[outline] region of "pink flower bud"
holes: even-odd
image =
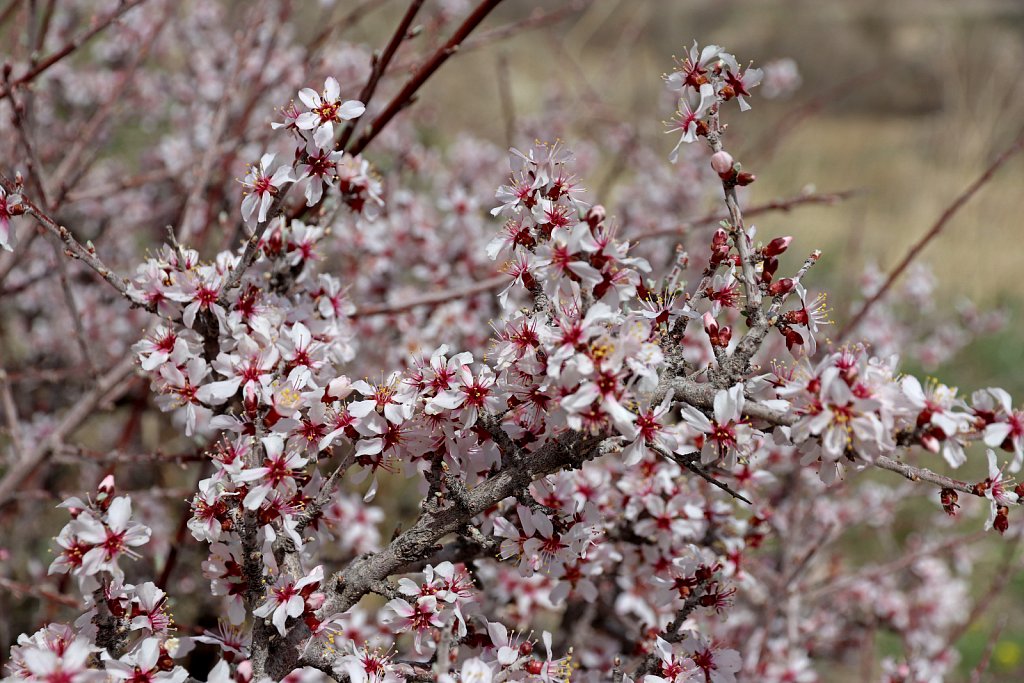
[[[734,159],[728,152],[720,151],[713,154],[710,159],[711,165],[714,171],[721,176],[731,175],[733,171]]]

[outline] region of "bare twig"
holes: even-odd
[[[804,193],[787,198],[774,200],[748,207],[743,212],[744,216],[748,218],[766,213],[777,211],[787,212],[800,206],[821,204],[830,205],[849,198],[858,194],[859,190],[844,190],[831,193]],[[677,237],[685,231],[698,227],[717,224],[723,220],[727,220],[730,215],[726,212],[713,212],[700,217],[681,222],[675,227],[668,229],[660,229],[641,232],[631,235],[632,239],[645,239],[670,236]]]
[[[109,15],[105,19],[95,22],[91,28],[73,39],[55,52],[40,61],[26,72],[14,79],[8,87],[0,87],[0,99],[9,95],[15,88],[25,85],[58,62],[75,51],[109,26],[134,7],[141,4],[147,0],[122,0],[121,4]]]
[[[25,213],[35,218],[38,223],[48,231],[58,237],[64,244],[69,255],[80,260],[86,265],[97,273],[135,306],[142,306],[133,301],[127,290],[127,280],[116,275],[97,255],[94,249],[85,247],[77,241],[68,229],[60,225],[44,211],[28,199],[22,198],[21,205]],[[15,185],[4,175],[0,173],[0,183],[8,193],[14,192]]]
[[[349,151],[353,155],[359,154],[397,114],[411,104],[417,91],[437,70],[449,58],[458,50],[463,42],[469,35],[502,0],[483,0],[456,30],[450,39],[430,57],[425,61],[370,125]]]
[[[434,306],[455,300],[472,296],[494,290],[509,282],[508,276],[499,275],[468,285],[412,298],[400,303],[390,304],[378,304],[359,308],[352,316],[356,318],[401,313],[422,306]]]
[[[904,257],[890,273],[882,285],[861,307],[839,332],[836,341],[841,343],[861,322],[871,309],[888,291],[909,265],[935,237],[939,235],[953,216],[970,200],[979,189],[985,185],[1008,160],[1024,148],[1024,134],[1021,134],[1014,143],[995,159],[992,164],[947,207],[928,231],[912,246]]]
[[[408,36],[412,22],[426,0],[411,0],[409,7],[397,26],[383,52],[378,55],[374,55],[371,74],[357,99],[368,106],[382,77],[385,73],[400,45]],[[336,149],[344,149],[350,140],[358,124],[359,119],[347,122],[336,145]]]
[[[131,375],[134,368],[135,355],[129,354],[100,377],[93,388],[79,399],[64,416],[54,429],[39,443],[6,471],[0,481],[0,508],[4,507],[14,499],[15,493],[21,485],[44,460],[61,445],[64,439],[76,430],[96,409],[105,400],[110,400],[123,394],[127,389],[128,383],[124,380]]]

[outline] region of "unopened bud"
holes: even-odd
[[[606,218],[606,210],[602,205],[596,204],[589,209],[586,215],[585,219],[592,229],[604,222]]]
[[[113,495],[115,491],[115,481],[113,475],[107,475],[100,483],[98,487],[98,491],[99,495],[97,499],[102,500]]]
[[[1009,529],[1008,516],[1008,507],[1000,505],[997,508],[997,512],[993,522],[993,526],[1000,534],[1004,534]]]
[[[746,172],[739,172],[735,178],[735,183],[740,186],[745,186],[753,183],[756,179],[756,175]]]
[[[943,488],[940,493],[940,501],[943,508],[946,513],[951,516],[955,515],[958,507],[958,495],[955,490],[948,488]]]
[[[778,237],[772,240],[764,247],[763,252],[766,257],[772,257],[780,255],[786,251],[793,239],[792,235],[783,237]]]
[[[733,172],[734,159],[727,151],[720,151],[713,154],[709,160],[713,169],[719,176],[730,176]]]
[[[793,290],[795,286],[794,280],[790,278],[784,278],[771,284],[768,291],[773,296],[779,296],[777,295],[787,294]]]

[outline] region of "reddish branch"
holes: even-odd
[[[909,265],[935,237],[939,235],[954,215],[976,194],[1012,156],[1024,149],[1024,134],[1022,134],[970,185],[945,209],[933,226],[916,242],[889,275],[884,283],[862,306],[858,312],[850,319],[837,335],[837,342],[842,342],[862,321],[871,309],[888,291]]]
[[[382,77],[386,71],[399,47],[408,35],[412,22],[426,0],[412,0],[405,14],[399,23],[381,55],[374,55],[372,72],[357,100],[368,106]],[[360,119],[348,122],[342,132],[336,145],[336,149],[344,149],[350,140]]]
[[[398,113],[414,102],[414,96],[419,89],[447,59],[451,57],[470,34],[502,0],[483,0],[463,22],[448,41],[429,58],[421,66],[370,125],[349,151],[353,155],[359,154]]]

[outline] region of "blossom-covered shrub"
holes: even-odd
[[[63,623],[52,618],[12,646],[6,681],[346,680],[731,682],[828,680],[828,663],[845,661],[883,629],[899,637],[905,655],[883,661],[883,681],[940,681],[957,665],[956,637],[968,622],[969,556],[950,559],[927,537],[901,557],[862,567],[846,561],[836,541],[846,528],[889,525],[907,500],[930,500],[927,524],[941,526],[973,497],[990,512],[984,528],[1007,534],[1021,491],[1012,478],[1024,461],[1024,418],[1004,389],[983,388],[961,398],[955,388],[901,373],[893,334],[867,321],[859,334],[873,343],[828,344],[829,309],[809,290],[820,255],[783,235],[760,236],[746,221],[737,190],[757,180],[727,149],[726,117],[739,127],[762,82],[777,93],[799,80],[788,61],[764,73],[717,46],[692,44],[665,82],[678,108],[670,128],[680,139],[661,166],[647,153],[613,211],[587,191],[575,157],[561,140],[511,149],[506,173],[493,146],[467,139],[440,153],[391,120],[495,4],[486,1],[468,12],[381,108],[370,100],[392,60],[415,58],[405,48],[422,2],[412,2],[387,47],[369,59],[355,47],[335,48],[322,63],[339,65],[318,92],[298,70],[310,60],[277,44],[290,38],[273,21],[253,19],[247,48],[220,69],[208,68],[216,52],[174,52],[176,33],[216,34],[217,5],[198,4],[169,32],[157,10],[123,2],[110,10],[136,42],[111,63],[145,50],[169,51],[202,73],[198,99],[167,105],[155,85],[184,88],[173,70],[148,79],[140,98],[172,108],[169,115],[141,111],[135,126],[171,129],[151,151],[158,178],[122,192],[100,191],[126,181],[115,159],[98,171],[73,159],[49,177],[29,162],[17,177],[0,176],[0,244],[25,256],[50,239],[56,282],[45,259],[18,268],[9,313],[36,353],[88,368],[88,389],[57,418],[16,419],[23,403],[4,390],[12,452],[0,481],[0,505],[10,505],[33,470],[68,453],[64,441],[105,401],[116,401],[140,375],[132,421],[161,420],[198,448],[177,458],[196,475],[178,531],[163,518],[173,507],[141,506],[107,474],[86,497],[69,497],[47,574],[69,578],[21,588],[74,610]],[[156,225],[175,214],[165,244],[140,257],[124,236],[111,246],[63,223]],[[55,59],[51,99],[40,97],[36,118],[59,130],[69,109],[109,106],[71,88],[72,66]],[[695,190],[721,193],[725,214],[673,233],[680,245],[666,260],[663,237]],[[4,84],[26,160],[35,154],[24,113],[33,66]],[[224,93],[248,77],[266,89],[240,111]],[[969,483],[938,473],[987,457],[987,476]],[[93,74],[110,96],[126,86],[136,66]],[[253,134],[252,110],[277,97],[279,119]],[[215,182],[212,165],[234,168],[244,158],[256,159],[235,184]],[[74,332],[56,335],[57,322],[33,311],[64,304]],[[182,135],[203,140],[201,159],[184,158]],[[446,8],[428,20],[438,32],[458,15]],[[136,262],[131,277],[117,275],[105,259]],[[100,277],[67,273],[66,253]],[[793,269],[782,257],[800,247],[806,257]],[[174,566],[198,552],[196,567]],[[75,189],[84,173],[93,189]]]

